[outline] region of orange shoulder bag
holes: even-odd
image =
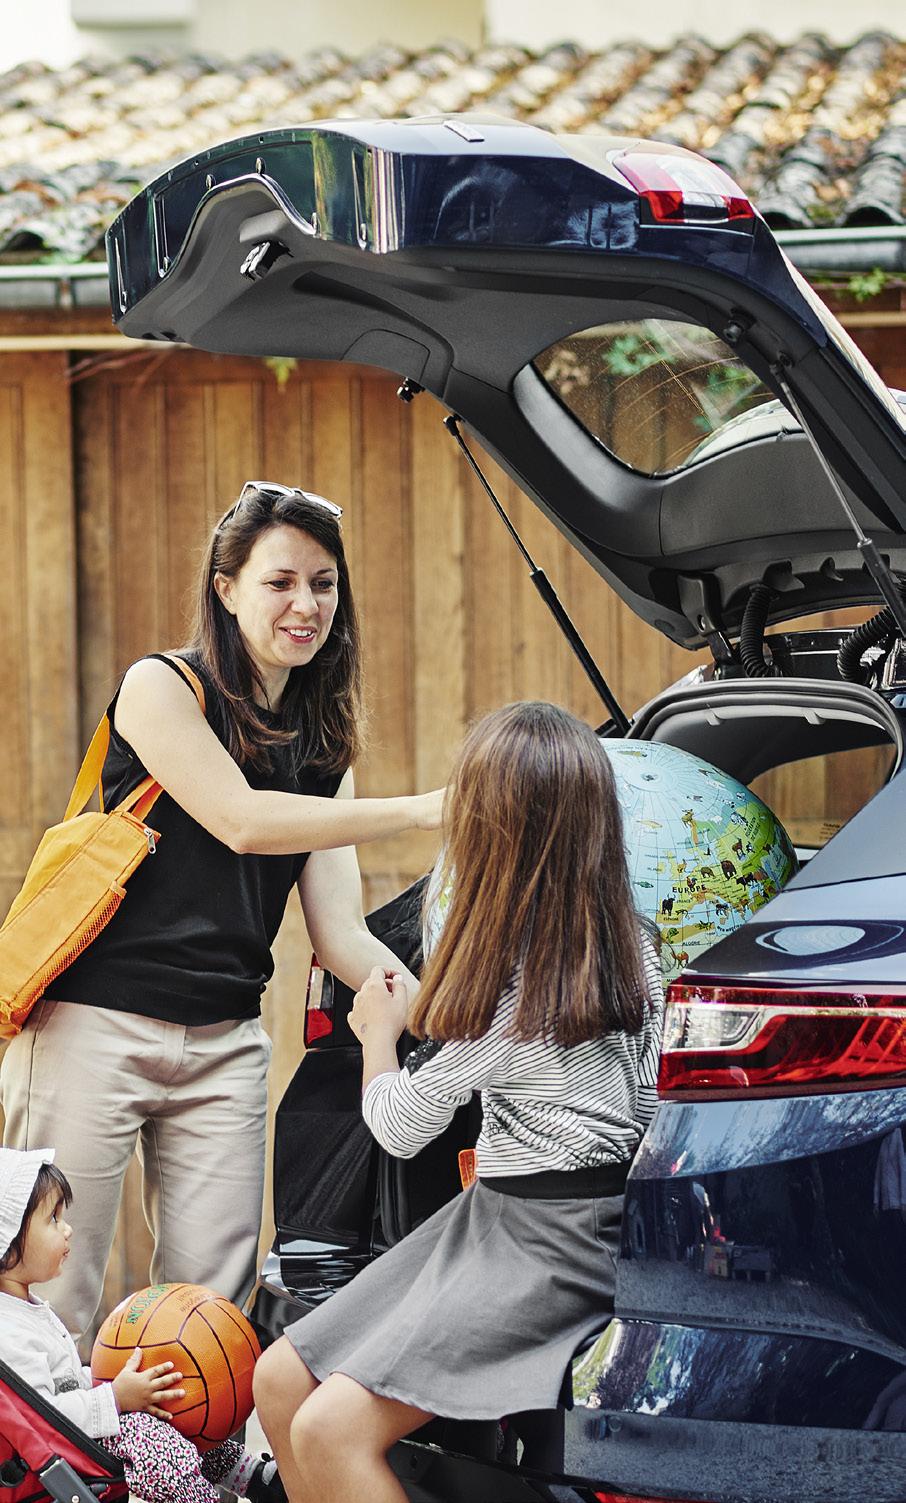
[[[114,915],[126,894],[125,884],[144,859],[155,852],[159,834],[146,823],[152,809],[163,789],[149,774],[115,809],[104,811],[101,776],[109,742],[109,722],[105,712],[87,750],[61,823],[46,830],[0,931],[0,1038],[11,1038],[20,1031],[31,1010],[57,976],[92,942]],[[170,658],[192,687],[205,713],[204,688],[195,673],[180,658]],[[82,812],[96,786],[99,790],[100,812]]]

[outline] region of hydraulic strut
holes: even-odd
[[[611,691],[574,624],[568,615],[546,575],[535,563],[516,529],[499,501],[461,434],[459,427],[460,419],[451,413],[444,420],[444,425],[456,441],[508,531],[529,569],[530,579],[553,616],[620,733],[625,734],[631,723]]]

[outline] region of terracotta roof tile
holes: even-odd
[[[136,188],[161,168],[197,149],[256,128],[330,117],[349,118],[488,110],[562,132],[606,131],[647,135],[699,150],[728,169],[776,226],[906,223],[906,41],[874,31],[841,48],[812,33],[785,45],[757,31],[720,50],[693,34],[660,51],[633,40],[594,53],[568,41],[535,54],[518,44],[494,43],[471,51],[456,40],[413,54],[394,44],[381,44],[356,59],[325,47],[296,60],[267,51],[235,62],[209,55],[144,55],[121,61],[88,56],[59,71],[31,61],[0,75],[0,260],[77,260],[101,255],[103,229]]]

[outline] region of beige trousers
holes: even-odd
[[[272,1046],[258,1019],[192,1027],[84,1005],[46,1000],[38,1004],[22,1033],[9,1044],[0,1072],[0,1090],[6,1121],[5,1144],[17,1148],[55,1147],[56,1162],[70,1180],[75,1195],[68,1217],[74,1229],[72,1251],[61,1278],[39,1289],[74,1334],[81,1335],[91,1323],[100,1302],[126,1170],[136,1147],[142,1167],[144,1212],[155,1241],[149,1276],[152,1283],[179,1281],[208,1285],[241,1305],[254,1282],[263,1193],[266,1119],[266,1075]]]

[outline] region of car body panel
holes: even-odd
[[[681,1122],[672,1103],[661,1108],[656,1133],[673,1154],[668,1173],[657,1148],[635,1166],[626,1192],[617,1306],[621,1316],[688,1325],[815,1337],[842,1342],[906,1365],[906,1294],[898,1274],[906,1254],[906,1196],[900,1197],[895,1177],[900,1161],[906,1162],[900,1127],[906,1119],[906,1095],[897,1090],[882,1093],[883,1100],[854,1104],[853,1095],[788,1099],[786,1111],[772,1111],[773,1101],[748,1102],[735,1113],[721,1111],[722,1103],[699,1103],[678,1108],[694,1117]],[[716,1110],[722,1122],[707,1133],[700,1120]],[[795,1153],[779,1152],[776,1144],[795,1143]],[[798,1138],[773,1136],[796,1131]]]

